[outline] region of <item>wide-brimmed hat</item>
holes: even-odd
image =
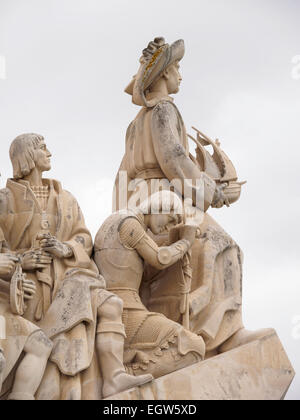
[[[132,95],[132,101],[137,105],[149,107],[155,106],[157,101],[155,99],[147,100],[145,96],[145,92],[148,87],[159,78],[166,68],[177,61],[180,61],[184,55],[185,49],[183,40],[178,40],[170,45],[166,43],[164,38],[158,37],[149,43],[146,49],[143,50],[143,54],[140,60],[141,65],[138,71],[137,75],[135,75],[129,85],[126,87],[125,92]]]

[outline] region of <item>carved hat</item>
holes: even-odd
[[[149,107],[155,106],[157,102],[157,99],[147,100],[145,96],[145,92],[149,86],[159,78],[166,68],[177,61],[180,61],[184,55],[185,49],[183,40],[178,40],[170,45],[166,43],[164,38],[158,37],[149,43],[146,49],[143,50],[142,56],[140,59],[140,67],[137,74],[133,78],[129,85],[126,87],[125,92],[132,95],[132,101],[137,105]]]

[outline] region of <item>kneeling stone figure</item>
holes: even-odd
[[[143,208],[143,203],[138,210],[125,210],[114,213],[106,220],[98,232],[95,241],[95,261],[101,273],[106,280],[107,288],[121,298],[124,302],[123,319],[126,333],[124,363],[131,374],[139,375],[143,372],[151,373],[155,378],[172,372],[202,360],[205,353],[205,345],[202,337],[196,335],[185,329],[180,325],[159,313],[149,312],[140,299],[139,292],[144,269],[144,261],[159,270],[164,270],[178,261],[188,252],[195,238],[196,228],[192,226],[183,226],[180,231],[182,239],[169,246],[159,247],[146,232],[148,228],[155,234],[168,227],[178,224],[180,218],[173,209],[172,214],[161,214],[162,206],[162,200],[157,199],[159,193],[151,197],[148,208]],[[160,214],[148,214],[151,205],[152,212],[154,207]]]

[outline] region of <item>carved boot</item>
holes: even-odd
[[[224,343],[219,347],[219,353],[223,353],[229,351],[233,349],[257,340],[274,334],[275,330],[270,328],[266,329],[262,329],[255,331],[250,331],[243,328],[239,330],[231,337]]]
[[[97,335],[97,347],[100,366],[103,377],[103,398],[105,398],[131,388],[145,384],[153,380],[153,376],[149,374],[137,376],[133,376],[126,373],[123,362],[125,334],[110,332],[99,332]],[[123,324],[122,327],[124,329]]]
[[[2,349],[0,349],[0,393],[1,391],[3,381],[3,377],[5,366],[5,359]]]

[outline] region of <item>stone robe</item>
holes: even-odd
[[[26,273],[27,277],[35,281],[37,291],[34,298],[29,304],[24,316],[42,328],[54,343],[54,347],[43,382],[38,393],[38,398],[45,399],[78,399],[85,398],[82,394],[83,381],[80,372],[85,372],[83,376],[87,374],[86,370],[97,363],[94,356],[94,347],[96,331],[97,309],[111,294],[104,290],[105,283],[95,264],[91,259],[93,245],[91,236],[85,225],[83,216],[76,200],[69,192],[63,190],[59,182],[52,180],[43,180],[44,184],[49,186],[50,192],[46,213],[42,212],[28,182],[24,181],[8,180],[6,188],[0,192],[0,225],[10,249],[18,254],[38,246],[36,240],[39,233],[45,232],[45,228],[60,241],[66,243],[73,251],[73,257],[66,259],[53,258],[53,262],[48,269],[41,274],[37,271]],[[92,375],[96,390],[94,393],[89,390],[90,395],[95,399],[101,397],[99,392],[101,379]]]
[[[126,136],[126,150],[115,182],[116,192],[116,208],[121,209],[127,204],[124,200],[125,191],[133,180],[137,180],[135,185],[140,185],[144,181],[148,186],[147,194],[151,193],[150,185],[161,185],[164,190],[164,180],[171,181],[175,179],[180,180],[179,184],[189,186],[193,191],[193,198],[194,202],[197,191],[195,179],[203,179],[204,192],[203,197],[204,211],[208,208],[212,201],[215,187],[215,182],[201,172],[189,156],[189,149],[186,131],[181,115],[171,98],[163,99],[153,108],[143,107],[128,128]],[[208,352],[214,350],[239,329],[243,327],[241,316],[241,293],[242,261],[241,252],[238,246],[226,232],[205,212],[202,227],[202,236],[193,244],[191,263],[193,271],[193,275],[190,299],[190,325],[192,331],[203,336],[206,342]],[[179,267],[174,266],[161,273],[156,273],[150,268],[145,271],[144,293],[144,302],[150,311],[161,312],[176,322],[180,322],[180,290],[176,289],[176,284],[174,280],[180,271]],[[123,183],[121,171],[127,171],[127,183]],[[161,236],[155,239],[161,245],[165,239]],[[132,199],[133,195],[129,187],[128,197]],[[183,194],[185,190],[181,186]]]

